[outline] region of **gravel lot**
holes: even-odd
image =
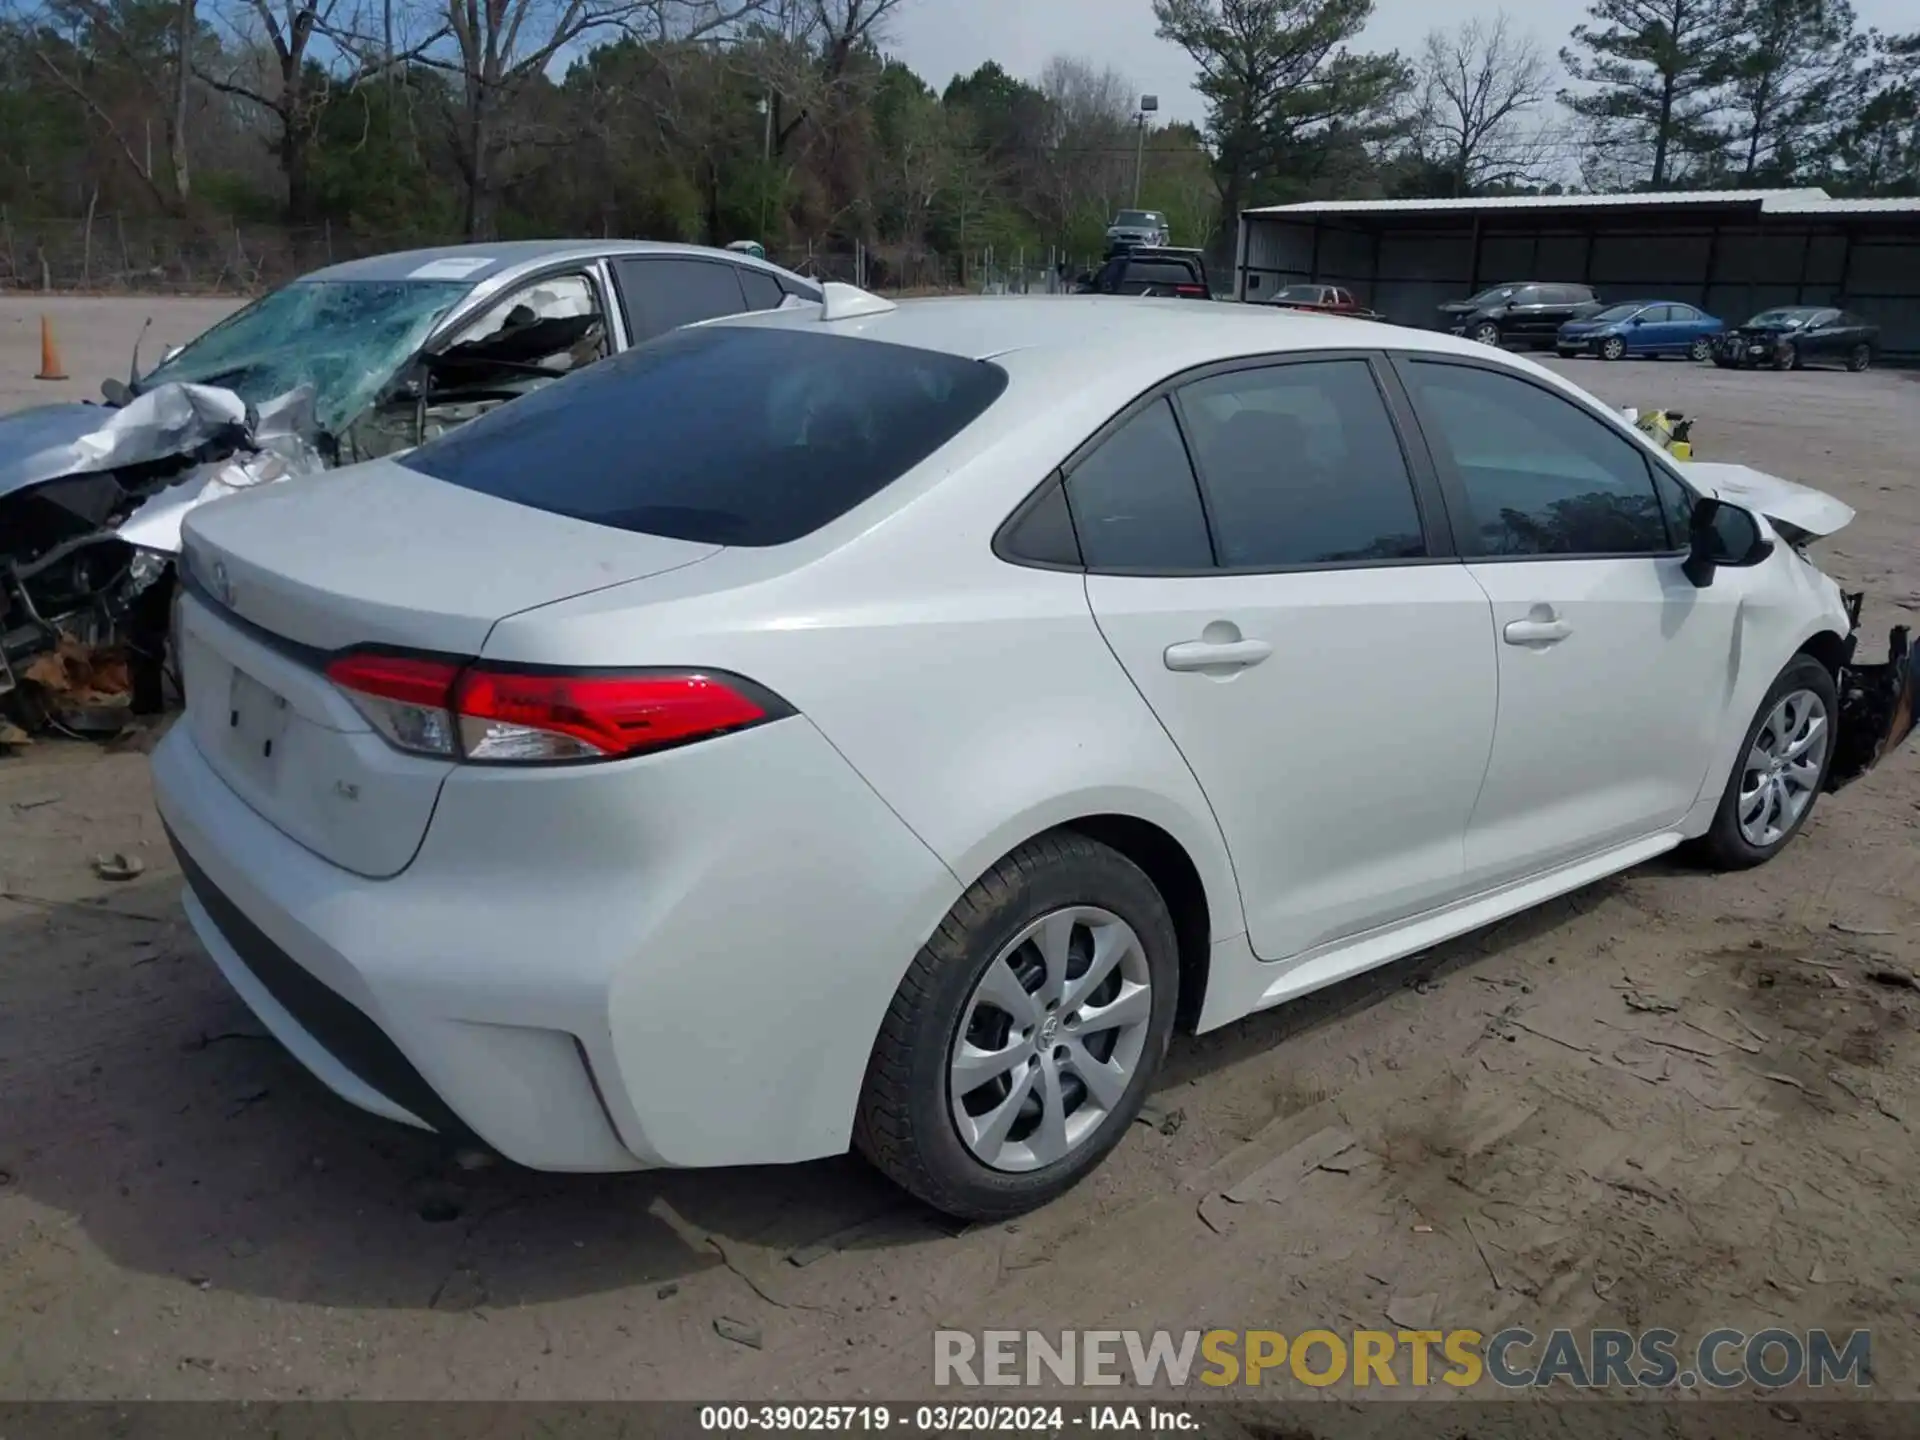
[[[437,1142],[346,1109],[268,1041],[197,950],[175,903],[177,879],[150,804],[143,754],[43,743],[0,767],[0,1398],[925,1397],[934,1327],[1381,1327],[1395,1298],[1436,1296],[1436,1327],[1664,1325],[1694,1337],[1715,1326],[1872,1327],[1878,1394],[1920,1398],[1920,1154],[1920,994],[1897,979],[1920,968],[1920,747],[1819,811],[1806,835],[1770,868],[1729,878],[1656,863],[1305,1002],[1178,1045],[1150,1117],[1090,1184],[1025,1222],[953,1233],[850,1159],[779,1170],[586,1178],[462,1168]],[[1696,415],[1700,457],[1741,460],[1833,490],[1861,513],[1822,557],[1840,580],[1867,589],[1872,652],[1892,620],[1920,623],[1920,377],[1885,372],[1730,375],[1676,363],[1573,363],[1566,369],[1615,404],[1664,404]],[[141,318],[156,314],[149,355],[219,313],[219,302],[59,302],[53,308],[72,375],[121,374]],[[1286,1204],[1221,1207],[1217,1193],[1328,1122],[1351,1130],[1367,1163],[1307,1174]],[[35,303],[0,304],[0,407],[34,402]],[[91,856],[137,851],[146,874],[117,886],[94,878]],[[1822,1433],[1757,1411],[1751,1433]],[[721,1338],[723,1317],[757,1342]]]

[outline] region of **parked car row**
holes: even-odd
[[[200,943],[264,1026],[347,1102],[534,1168],[581,1171],[795,1162],[857,1149],[912,1194],[958,1217],[1002,1218],[1036,1207],[1082,1180],[1130,1131],[1176,1030],[1209,1030],[1437,944],[1686,844],[1723,869],[1768,862],[1803,828],[1819,797],[1862,776],[1911,731],[1916,694],[1903,630],[1880,665],[1856,657],[1860,609],[1803,551],[1853,518],[1832,496],[1737,466],[1684,465],[1565,377],[1470,341],[1334,316],[1155,300],[888,300],[830,283],[755,309],[744,301],[693,326],[636,338],[617,263],[600,314],[609,355],[411,446],[197,506],[185,515],[173,633],[187,709],[153,754],[153,787]],[[565,331],[488,364],[508,381],[590,333],[567,308]],[[450,276],[459,251],[367,278],[404,289]],[[221,379],[211,331],[191,374]],[[510,285],[460,301],[487,315]]]
[[[1879,327],[1837,307],[1795,306],[1768,309],[1737,328],[1689,303],[1653,298],[1603,304],[1588,285],[1522,282],[1492,287],[1467,300],[1439,307],[1447,330],[1491,346],[1517,345],[1553,349],[1565,357],[1592,355],[1612,362],[1634,357],[1675,356],[1727,367],[1760,366],[1783,370],[1803,368],[1810,363],[1838,363],[1855,372],[1867,370],[1879,357]]]

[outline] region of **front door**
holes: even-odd
[[[1233,859],[1255,954],[1275,961],[1445,903],[1460,893],[1464,832],[1487,760],[1494,724],[1495,664],[1488,599],[1429,532],[1408,463],[1368,358],[1346,355],[1260,363],[1203,378],[1148,404],[1068,472],[1066,486],[1089,571],[1088,599],[1107,642],[1192,768],[1220,823]]]
[[[1492,757],[1466,839],[1465,866],[1469,883],[1485,888],[1673,827],[1692,808],[1708,771],[1734,666],[1734,632],[1744,581],[1742,572],[1723,571],[1713,586],[1698,589],[1682,575],[1690,494],[1625,428],[1539,381],[1472,363],[1404,359],[1399,363],[1447,492],[1467,570],[1491,600],[1498,655],[1499,707]]]

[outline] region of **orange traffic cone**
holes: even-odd
[[[42,314],[40,323],[41,329],[41,362],[40,369],[35,378],[44,381],[63,381],[68,378],[61,361],[49,318]]]

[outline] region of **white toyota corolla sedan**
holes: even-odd
[[[1124,1137],[1177,1026],[1205,1030],[1440,942],[1689,842],[1721,867],[1762,863],[1790,842],[1819,795],[1863,773],[1912,726],[1913,689],[1902,633],[1887,664],[1853,664],[1858,607],[1802,551],[1853,514],[1836,499],[1735,466],[1679,465],[1587,394],[1528,361],[1440,335],[1250,307],[1097,298],[886,302],[831,286],[826,305],[672,333],[407,454],[219,502],[190,516],[176,628],[188,708],[153,758],[159,807],[187,876],[186,911],[214,961],[274,1035],[347,1101],[550,1170],[795,1162],[858,1148],[909,1191],[957,1216],[1009,1216],[1070,1187]]]

